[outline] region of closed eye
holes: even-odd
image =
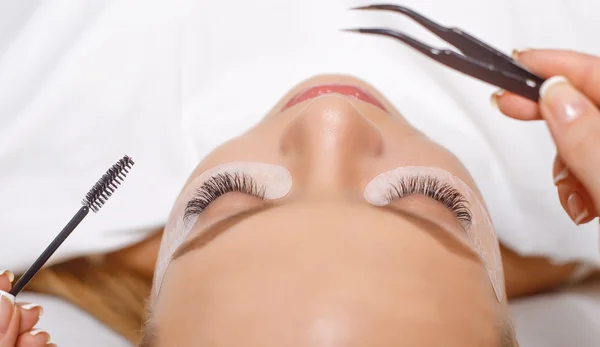
[[[451,185],[438,179],[438,178],[426,175],[413,175],[411,176],[404,176],[399,178],[394,182],[390,184],[386,198],[389,203],[406,196],[415,195],[423,195],[434,199],[441,203],[450,210],[465,229],[469,228],[472,222],[472,215],[468,201],[458,190]]]
[[[261,199],[265,198],[266,187],[263,185],[259,185],[253,177],[245,173],[239,172],[224,172],[211,177],[198,188],[195,194],[186,205],[184,219],[199,215],[213,202],[223,195],[232,192],[239,192],[253,196]]]

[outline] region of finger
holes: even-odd
[[[533,72],[545,78],[556,76],[564,76],[571,82],[576,89],[580,90],[596,104],[600,104],[600,88],[597,87],[600,83],[600,58],[595,56],[572,51],[560,50],[526,50],[524,51],[513,51],[513,58]]]
[[[5,292],[9,292],[12,287],[12,281],[13,283],[15,277],[13,273],[11,271],[7,270],[1,270],[0,273],[0,290],[4,291]]]
[[[511,118],[519,120],[540,120],[541,116],[539,112],[538,104],[528,99],[504,90],[500,90],[491,95],[491,104],[505,115]]]
[[[21,334],[32,329],[39,320],[43,313],[43,309],[40,305],[28,303],[20,303],[18,305],[20,312],[20,327],[19,334]]]
[[[570,174],[568,169],[559,156],[556,156],[553,167],[553,173],[554,183],[557,187],[560,202],[563,208],[577,225],[591,221],[592,219],[596,217],[596,209],[591,198],[585,188],[573,174]],[[579,196],[572,194],[574,193],[578,194],[583,202],[584,208],[584,212],[578,211],[577,209]]]
[[[564,79],[559,77],[553,77],[543,84],[541,91],[541,99],[540,108],[542,116],[546,120],[555,142],[557,146],[558,154],[563,161],[565,165],[569,167],[569,172],[573,174],[586,189],[597,207],[600,201],[600,180],[597,173],[600,168],[600,112],[594,104]]]
[[[600,104],[600,88],[596,88],[600,81],[600,58],[590,55],[571,51],[559,50],[532,50],[518,51],[514,50],[513,58],[526,68],[542,77],[547,78],[558,75],[565,76],[576,88],[580,90],[597,104]],[[499,109],[502,113],[512,118],[520,120],[538,120],[542,118],[536,103],[518,95],[500,90],[492,95],[492,105]]]
[[[568,169],[564,164],[558,155],[555,159],[553,171],[554,173],[554,180],[557,190],[560,202],[563,208],[573,221],[577,225],[591,221],[596,215],[596,210],[592,200],[585,188],[574,175],[570,174]]]
[[[582,213],[569,208],[568,200],[572,193],[581,191],[579,190],[580,184],[573,174],[569,174],[568,168],[557,154],[555,158],[553,166],[553,177],[554,183],[557,188],[557,191],[562,208],[577,225],[579,220],[578,217]],[[571,199],[572,205],[576,200],[577,196]],[[589,215],[589,210],[585,209],[585,214]],[[586,217],[586,216],[579,218],[582,219]]]
[[[573,177],[569,173],[568,167],[567,167],[559,156],[556,156],[554,161],[553,168],[553,179],[555,186],[556,186],[564,180],[568,178],[572,178]]]
[[[19,336],[17,341],[15,347],[47,347],[49,342],[51,338],[49,334],[42,330],[33,330],[24,333]]]
[[[0,347],[13,347],[17,339],[19,331],[20,313],[16,308],[14,301],[14,297],[8,293],[0,291]]]
[[[576,225],[584,224],[592,220],[596,217],[596,212],[589,206],[593,206],[591,199],[587,194],[585,190],[582,186],[572,185],[562,182],[557,187],[560,203],[571,219]]]

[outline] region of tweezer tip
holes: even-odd
[[[372,5],[367,5],[369,6],[359,6],[350,8],[350,10],[363,10],[372,9]]]
[[[406,9],[404,6],[388,4],[373,4],[371,5],[363,6],[359,6],[350,8],[350,10],[386,10],[397,11],[400,9]]]
[[[340,29],[340,31],[344,32],[361,33],[362,33],[362,29],[358,28],[343,28],[345,29]]]

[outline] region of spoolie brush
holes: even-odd
[[[63,229],[14,285],[9,293],[14,296],[18,295],[37,273],[72,232],[88,214],[90,210],[97,213],[122,182],[134,163],[130,157],[124,156],[103,175],[100,179],[86,195],[82,202],[83,206],[67,224]]]

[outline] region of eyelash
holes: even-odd
[[[427,176],[409,176],[399,178],[396,183],[391,185],[386,198],[390,202],[411,195],[423,195],[432,198],[445,205],[455,216],[464,227],[468,228],[472,221],[472,214],[468,206],[467,199],[452,186],[433,177]],[[252,176],[239,172],[227,173],[218,174],[212,177],[197,190],[195,195],[187,204],[184,215],[184,219],[201,214],[210,204],[223,195],[232,192],[239,192],[254,196],[260,199],[264,199],[266,187],[258,185]]]
[[[215,175],[205,182],[197,190],[194,197],[187,204],[184,215],[184,219],[201,214],[210,204],[223,195],[232,192],[239,192],[254,196],[260,199],[264,199],[266,188],[265,186],[259,186],[255,179],[251,176],[247,174],[238,172],[228,172]]]
[[[390,203],[398,199],[411,195],[423,195],[432,198],[445,205],[455,216],[462,225],[467,228],[471,225],[472,219],[472,214],[468,206],[468,202],[461,193],[449,184],[439,180],[437,178],[428,176],[408,176],[399,178],[396,183],[392,183],[386,197]]]

